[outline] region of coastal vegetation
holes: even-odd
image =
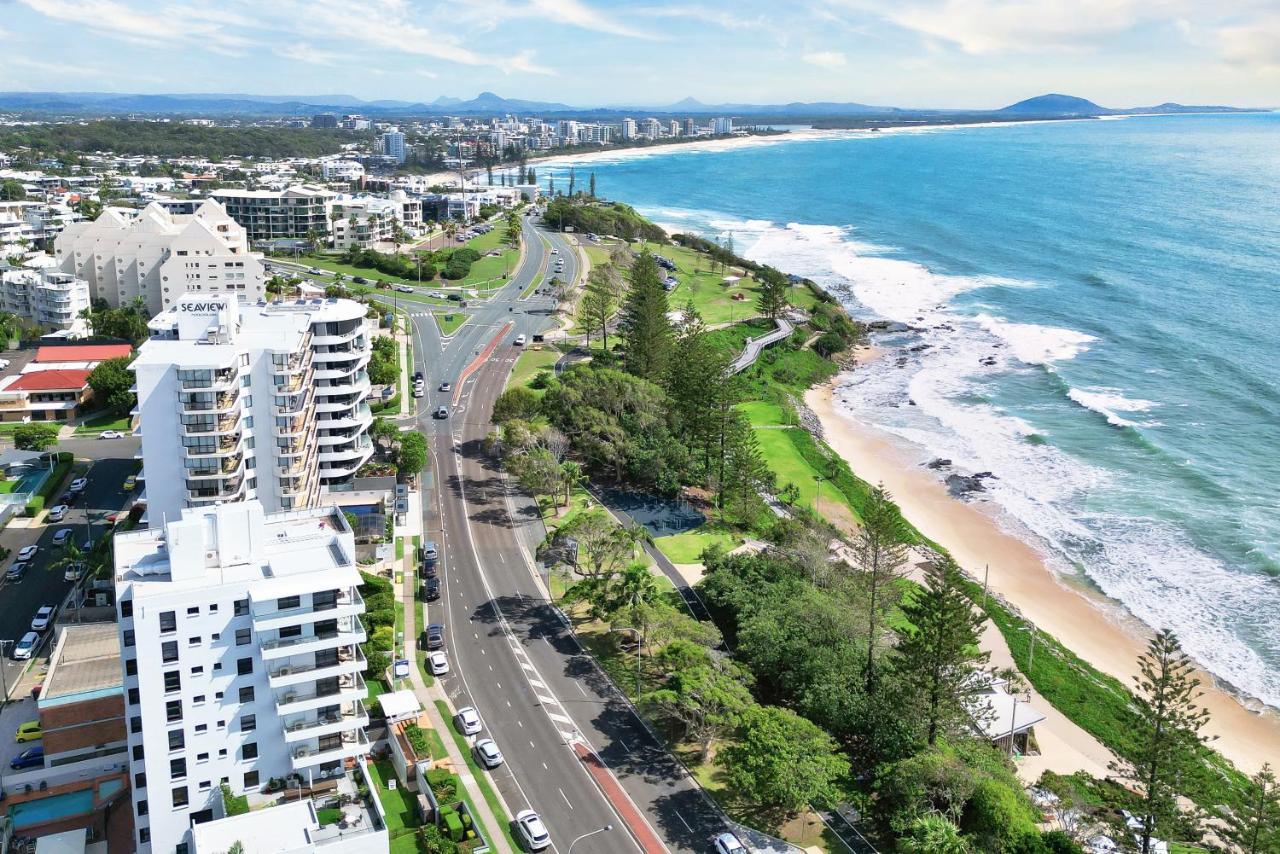
[[[551,579],[586,646],[730,815],[801,844],[838,845],[828,832],[819,840],[795,836],[818,810],[851,803],[864,818],[860,826],[889,851],[1078,852],[1085,834],[1101,833],[1145,851],[1156,838],[1194,846],[1229,838],[1242,850],[1254,850],[1280,827],[1280,802],[1273,776],[1246,779],[1198,736],[1206,716],[1177,638],[1168,632],[1154,639],[1132,689],[1100,673],[1042,632],[1031,660],[1032,627],[909,525],[885,490],[863,481],[822,440],[798,397],[836,372],[844,353],[862,340],[863,329],[819,288],[731,255],[698,252],[713,245],[677,236],[706,266],[755,278],[757,318],[710,330],[690,302],[673,316],[659,268],[647,249],[592,247],[594,266],[579,307],[580,327],[595,339],[591,361],[571,366],[558,377],[529,368],[500,398],[489,446],[549,513],[548,555],[566,538],[577,542],[577,563]],[[1046,774],[1039,785],[1065,805],[1058,829],[1048,831],[1015,772],[1008,746],[982,736],[980,692],[997,675],[1015,690],[1024,676],[1053,704],[1120,757],[1108,780]],[[652,571],[637,544],[646,536],[593,509],[581,485],[584,475],[599,483],[695,501],[710,519],[701,529],[655,540],[684,562],[701,561],[705,572],[698,590],[715,624],[698,623]],[[796,331],[736,377],[726,369],[745,341],[774,326],[766,317],[804,305]],[[979,639],[987,619],[1001,631],[1021,672],[992,673]],[[745,538],[763,543],[760,553],[726,553]],[[1119,808],[1136,815],[1137,832],[1119,817]],[[730,656],[711,652],[721,639]],[[802,764],[791,747],[806,745]],[[918,564],[908,580],[908,555]]]
[[[658,226],[641,216],[630,206],[617,202],[608,202],[585,195],[575,195],[571,192],[570,196],[558,196],[549,201],[542,219],[548,226],[557,230],[570,230],[580,233],[592,233],[611,236],[629,240],[638,238],[657,243],[668,243],[665,232]]]
[[[69,163],[78,161],[80,152],[110,152],[118,154],[163,157],[200,157],[215,160],[239,157],[283,158],[290,157],[315,157],[338,152],[355,138],[349,131],[268,127],[208,127],[182,123],[105,119],[80,123],[32,124],[0,128],[0,150],[29,152],[33,161],[50,156]]]

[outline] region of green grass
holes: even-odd
[[[453,334],[460,328],[470,319],[470,315],[462,311],[453,311],[455,312],[443,313],[439,312],[433,313],[433,317],[443,336],[449,336]]]
[[[383,694],[389,692],[388,687],[379,679],[370,679],[366,681],[367,688],[366,699],[366,703],[370,703],[375,700]]]
[[[737,407],[747,418],[753,426],[788,425],[797,422],[794,411],[779,404],[765,401],[750,401],[741,404]]]
[[[11,436],[13,432],[23,427],[28,425],[21,422],[12,422],[0,424],[0,436]],[[33,423],[49,424],[55,427],[60,428],[64,426],[64,422],[58,421],[50,421],[48,422],[42,421]]]
[[[416,663],[425,685],[429,687],[434,685],[435,678],[426,663],[427,651],[420,647],[416,647]],[[417,624],[416,628],[420,635],[427,625],[427,608],[426,603],[420,603],[415,606],[418,607]]]
[[[680,284],[668,294],[668,299],[673,308],[683,307],[691,299],[705,322],[712,325],[740,321],[757,315],[756,301],[759,293],[759,286],[757,282],[744,276],[731,288],[722,281],[729,275],[738,275],[742,271],[718,270],[712,271],[710,261],[707,257],[691,249],[673,245],[653,248],[655,252],[673,260],[677,268],[675,275]],[[732,300],[733,293],[742,293],[747,297],[742,300]]]
[[[317,818],[321,826],[336,824],[342,820],[343,814],[341,810],[334,808],[322,808],[316,810]]]
[[[361,277],[372,283],[378,281],[383,281],[393,284],[404,284],[416,286],[431,287],[437,281],[425,279],[421,282],[411,278],[408,279],[383,273],[373,268],[363,268],[341,263],[331,256],[321,255],[305,255],[299,257],[298,263],[324,270],[344,274],[348,279],[341,284],[352,285],[351,278]]]
[[[528,386],[529,382],[542,370],[551,370],[561,354],[558,350],[551,348],[536,350],[526,347],[517,360],[506,387]],[[541,390],[533,390],[540,395]]]
[[[95,433],[106,430],[130,431],[131,427],[131,416],[127,414],[112,413],[101,414],[87,419],[74,430],[77,435],[91,433]]]
[[[21,481],[18,479],[0,481],[0,494],[8,494],[14,492]]]
[[[424,731],[426,735],[431,758],[436,761],[439,761],[447,758],[447,750],[444,742],[439,732],[433,728],[429,728]]]
[[[412,836],[421,823],[417,816],[416,794],[399,784],[395,790],[388,789],[386,781],[396,777],[394,767],[390,761],[385,760],[369,763],[369,769],[374,781],[379,799],[386,814],[386,822],[389,838],[393,840],[402,836]]]
[[[740,539],[728,531],[711,523],[707,523],[694,530],[678,534],[654,538],[653,542],[668,559],[675,563],[685,564],[698,562],[704,549],[715,544],[723,545],[728,551],[740,544]]]
[[[805,458],[792,441],[791,433],[805,433],[801,428],[770,429],[757,427],[754,432],[767,465],[776,476],[776,489],[780,492],[790,485],[796,486],[795,503],[813,509],[816,499],[820,498],[821,503],[828,506],[832,503],[846,505],[846,497],[829,480],[825,471],[819,472]],[[823,477],[821,483],[816,479],[819,474]]]
[[[517,267],[519,260],[519,250],[508,249],[495,256],[484,256],[472,264],[469,273],[459,282],[463,287],[474,288],[483,283],[487,283],[486,290],[504,284],[506,280],[504,275],[509,276]]]
[[[395,558],[398,562],[403,560],[404,556],[404,537],[397,537],[395,540]]]
[[[487,772],[480,768],[463,736],[450,726],[449,731],[455,742],[457,748],[464,758],[489,808],[497,820],[501,822],[501,830],[514,850],[523,850],[512,834],[511,821],[489,780]],[[446,702],[442,700],[435,700],[436,706],[447,726],[452,720],[452,715]],[[483,825],[478,814],[474,814],[477,824]],[[491,839],[495,839],[490,834],[488,829],[484,828],[485,835]],[[463,788],[460,784],[459,791],[466,800]]]

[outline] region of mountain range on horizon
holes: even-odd
[[[365,100],[342,94],[302,96],[225,93],[147,94],[88,92],[0,92],[0,109],[39,112],[94,114],[142,113],[161,115],[305,115],[329,111],[358,112],[385,118],[419,115],[464,115],[500,113],[599,116],[627,113],[662,115],[728,115],[738,117],[907,117],[913,115],[985,115],[1027,117],[1090,117],[1139,113],[1233,112],[1250,110],[1227,106],[1190,106],[1170,102],[1148,107],[1107,108],[1084,98],[1054,93],[1034,97],[997,109],[941,109],[876,106],[854,102],[791,102],[783,104],[705,103],[690,97],[665,105],[612,105],[576,107],[565,103],[507,98],[485,91],[470,100],[441,95],[431,102],[395,100]]]

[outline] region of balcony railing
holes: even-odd
[[[357,645],[340,651],[336,660],[322,664],[286,662],[268,669],[269,683],[272,687],[311,681],[329,676],[338,676],[362,671],[367,668],[367,660]]]
[[[362,676],[358,673],[339,677],[336,686],[319,691],[312,689],[304,691],[291,687],[276,690],[276,710],[282,714],[294,711],[300,712],[328,704],[359,700],[367,696],[367,686]]]
[[[315,614],[321,614],[338,609],[349,610],[353,613],[363,612],[364,601],[358,590],[353,588],[340,592],[334,601],[326,601],[284,609],[272,607],[277,600],[267,600],[261,608],[254,608],[253,617],[254,621],[277,620],[284,618],[299,617]]]
[[[182,429],[186,435],[202,435],[224,433],[229,433],[238,429],[240,422],[238,415],[227,415],[219,418],[184,424]]]
[[[210,372],[206,377],[186,379],[181,381],[181,388],[185,390],[202,389],[217,390],[231,387],[239,378],[238,371],[234,368]]]
[[[354,728],[368,725],[368,711],[363,702],[358,700],[353,703],[346,704],[337,712],[318,713],[311,717],[302,717],[287,721],[283,724],[287,740],[295,740],[307,737],[316,730],[339,726]]]
[[[370,745],[363,730],[357,729],[341,733],[340,742],[337,746],[322,749],[318,746],[300,745],[292,748],[290,752],[293,768],[296,770],[369,753]]]
[[[362,643],[367,639],[365,628],[359,618],[352,616],[339,621],[338,627],[332,630],[286,638],[275,638],[261,642],[260,649],[265,653],[294,653],[301,654],[309,649],[308,645],[316,644],[318,648],[329,648],[336,645],[348,645]]]

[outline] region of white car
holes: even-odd
[[[69,486],[69,490],[73,492],[82,492],[87,486],[87,478],[83,477],[79,477],[72,481]]]
[[[84,565],[81,563],[73,563],[64,570],[64,581],[69,582],[79,581],[84,571]]]
[[[473,751],[480,762],[487,768],[492,769],[499,766],[503,763],[504,759],[495,742],[491,739],[485,739],[477,741],[473,747]]]
[[[549,834],[539,815],[534,810],[524,810],[516,814],[515,819],[520,835],[529,849],[533,851],[542,850],[550,846],[551,842]]]
[[[312,267],[307,270],[308,274],[317,276],[324,275],[326,272],[318,268]]]
[[[52,605],[44,605],[39,608],[32,620],[30,626],[31,630],[37,632],[46,630],[50,626],[56,607]]]
[[[124,438],[124,432],[117,430],[105,430],[100,433],[98,439],[119,439]]]
[[[37,553],[39,548],[38,545],[32,544],[21,549],[17,554],[17,561],[22,562],[30,561]]]
[[[53,507],[49,510],[48,519],[49,522],[61,522],[64,518],[69,509],[68,505],[62,504]]]
[[[414,293],[414,289],[412,287],[404,285],[395,287],[395,291],[402,293]]]
[[[10,360],[6,359],[0,359],[0,370],[7,368],[11,364]]]
[[[746,854],[747,850],[734,834],[726,832],[718,835],[714,841],[714,847],[717,854]]]
[[[451,670],[446,655],[442,652],[434,652],[427,656],[429,666],[433,675],[439,676],[447,673]]]
[[[526,342],[526,337],[524,334],[520,334],[515,338],[514,343],[515,346],[524,346]]]
[[[456,712],[456,721],[461,732],[465,735],[474,735],[479,733],[483,727],[480,717],[476,709],[472,707],[464,707]],[[432,655],[441,655],[441,653],[435,653]]]
[[[15,645],[12,652],[12,658],[15,660],[25,660],[30,659],[38,642],[39,644],[40,636],[36,632],[32,631],[23,635],[22,637]]]
[[[56,546],[63,546],[69,541],[73,532],[71,528],[64,528],[57,531],[54,536],[52,542]]]

